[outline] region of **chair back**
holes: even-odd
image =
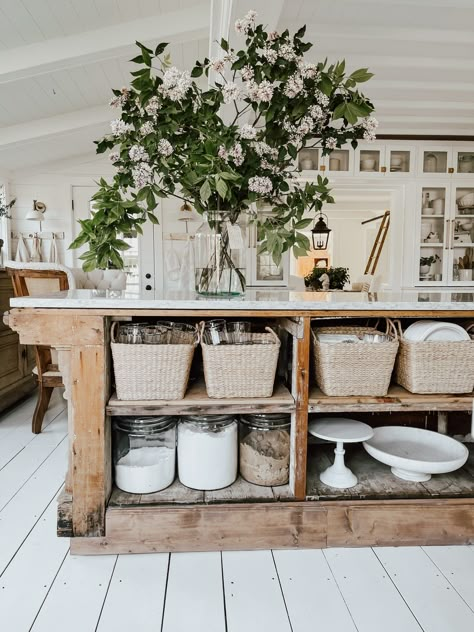
[[[48,268],[43,264],[41,268],[37,266],[42,264],[31,264],[23,263],[12,266],[7,262],[6,269],[11,278],[15,297],[34,296],[67,290],[70,288],[69,277],[66,269]]]

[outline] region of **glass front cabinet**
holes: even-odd
[[[416,280],[416,285],[464,286],[473,285],[474,245],[474,187],[452,182],[443,184],[432,182],[419,187],[417,196],[418,214],[419,220],[417,229],[418,241],[419,265]]]

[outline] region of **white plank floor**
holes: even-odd
[[[469,632],[474,630],[474,547],[418,547],[204,553],[192,553],[125,556],[76,557],[68,555],[69,541],[55,537],[56,496],[63,483],[67,446],[65,405],[58,392],[51,404],[42,434],[35,436],[29,430],[35,400],[28,400],[0,417],[0,630],[7,632],[97,632],[263,632],[309,632],[323,630],[334,632]]]

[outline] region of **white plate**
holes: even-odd
[[[460,341],[469,340],[469,334],[460,326],[456,324],[447,322],[442,322],[430,320],[416,321],[406,329],[403,336],[407,340],[420,342],[421,341]]]
[[[450,437],[434,432],[418,428],[397,426],[387,426],[374,429],[374,436],[369,440],[363,443],[365,449],[373,458],[391,467],[393,473],[400,478],[412,481],[425,481],[430,479],[432,474],[451,472],[462,467],[467,460],[469,453],[465,445]]]

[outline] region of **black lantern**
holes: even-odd
[[[318,250],[326,250],[328,245],[329,235],[331,231],[327,224],[327,216],[320,212],[320,214],[314,226],[311,231],[312,235],[313,249]],[[326,221],[323,219],[326,218]]]

